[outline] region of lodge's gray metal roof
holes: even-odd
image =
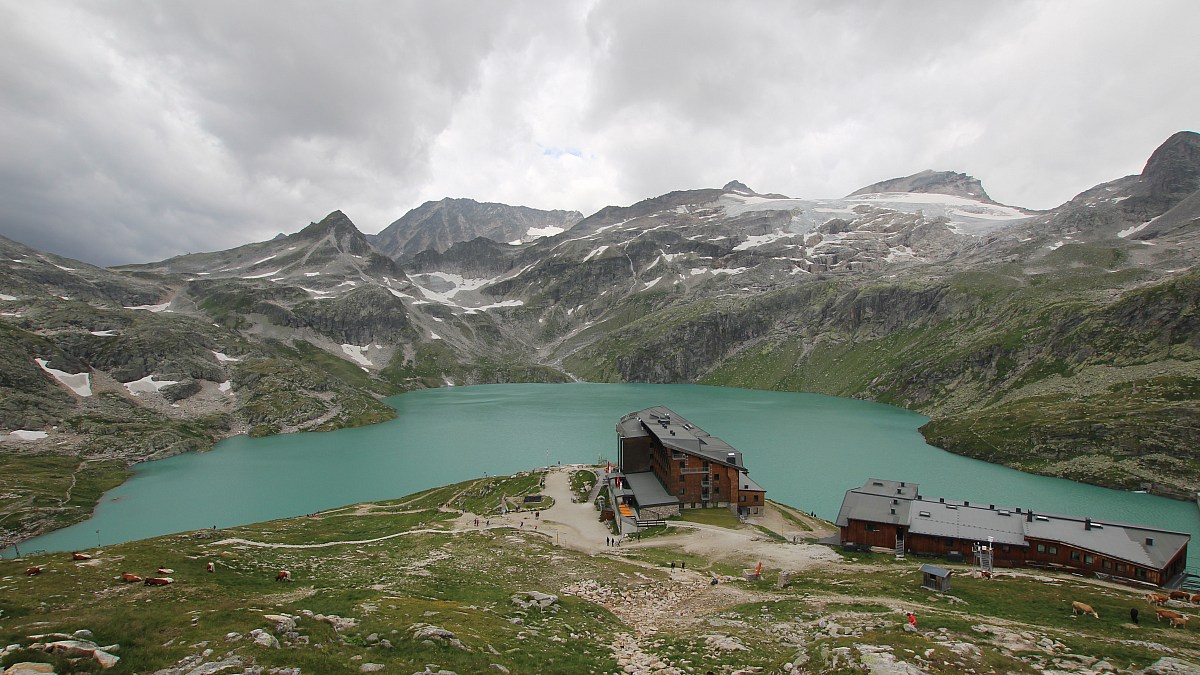
[[[946,578],[952,574],[952,572],[940,567],[928,564],[922,564],[920,570],[922,573],[929,574],[942,578]]]
[[[1030,538],[1059,542],[1081,549],[1092,551],[1102,555],[1158,569],[1164,568],[1188,542],[1191,537],[1185,533],[1154,529],[1144,526],[1091,520],[1091,529],[1087,529],[1088,519],[1050,514],[1035,514],[1032,520],[1024,519],[1025,535]]]
[[[991,536],[996,543],[1024,546],[1025,542],[1022,516],[1006,510],[998,510],[959,503],[918,500],[911,502],[909,528],[911,533],[984,542]]]
[[[1190,535],[1141,525],[1092,520],[1056,514],[1047,514],[939,499],[935,501],[918,495],[917,484],[875,479],[871,479],[862,487],[847,491],[835,523],[845,527],[851,519],[908,526],[910,533],[984,542],[990,535],[995,543],[1028,546],[1030,538],[1060,543],[1108,557],[1158,569],[1164,568],[1190,541]]]
[[[739,474],[739,491],[760,491],[765,492],[765,489],[760,486],[752,479],[749,476],[745,471],[744,471]]]
[[[617,430],[620,437],[625,438],[648,437],[649,433],[641,422],[634,414],[624,416],[620,419],[617,425]]]
[[[623,474],[632,491],[639,507],[648,507],[680,503],[678,497],[668,494],[653,472],[648,471]]]
[[[899,495],[889,496],[861,492],[857,490],[847,491],[835,522],[838,526],[846,526],[850,518],[864,521],[905,525],[909,524],[909,512],[912,501]]]
[[[618,433],[623,437],[638,437],[650,433],[665,447],[678,451],[698,456],[706,460],[740,468],[743,467],[741,453],[720,438],[711,435],[697,427],[664,406],[656,406],[628,414],[622,417],[617,426]]]
[[[860,488],[855,489],[855,492],[884,496],[912,499],[917,497],[919,493],[917,483],[872,478]]]

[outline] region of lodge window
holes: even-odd
[[[746,496],[741,494],[739,502],[745,502],[746,500]]]
[[[1112,562],[1106,559],[1102,561],[1102,568],[1105,569],[1111,569],[1112,567]]]
[[[1050,546],[1049,545],[1048,550],[1051,555],[1057,555],[1058,551],[1057,547],[1055,546]]]
[[[1125,572],[1126,568],[1125,564],[1121,563],[1117,563],[1116,566],[1116,571],[1119,572]]]
[[[953,547],[955,542],[953,538],[944,538],[944,545],[948,547]]]
[[[1081,555],[1079,551],[1071,551],[1070,556],[1070,560],[1076,562],[1080,562]]]
[[[704,469],[708,469],[709,467],[709,463],[708,461],[704,461],[703,463],[703,467]]]
[[[875,532],[879,531],[878,525],[874,523],[867,523],[865,526],[865,530],[868,532]]]
[[[756,494],[754,496],[754,500],[755,502],[759,502],[761,496]]]
[[[1084,556],[1084,563],[1087,565],[1093,565],[1094,563],[1094,557],[1091,555],[1088,555]]]
[[[1140,568],[1136,568],[1135,572],[1135,576],[1139,579],[1145,579],[1147,575],[1146,571]]]
[[[1045,553],[1046,552],[1046,548],[1045,544],[1038,544],[1037,547],[1037,552],[1041,553]]]

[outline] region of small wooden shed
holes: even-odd
[[[931,590],[942,593],[950,590],[950,578],[952,572],[940,567],[928,564],[923,564],[920,568],[922,575],[922,586]]]

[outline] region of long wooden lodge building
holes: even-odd
[[[617,499],[635,503],[642,517],[663,518],[679,514],[681,508],[727,508],[739,515],[760,515],[765,505],[765,490],[749,477],[741,453],[719,438],[712,436],[662,405],[624,415],[617,424],[619,467],[617,482],[621,487]]]
[[[847,491],[836,521],[842,543],[883,547],[906,553],[972,561],[977,546],[987,546],[991,542],[992,564],[1006,567],[1029,566],[1063,567],[1085,573],[1122,578],[1159,586],[1165,585],[1185,570],[1189,534],[1141,526],[1037,512],[1020,508],[999,508],[995,505],[923,497],[916,484],[871,478],[864,486]]]

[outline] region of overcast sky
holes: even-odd
[[[998,202],[1047,209],[1100,182],[1139,172],[1150,153],[1174,131],[1197,128],[1200,111],[1199,1],[886,2],[509,1],[447,2],[100,1],[0,0],[0,205],[0,234],[37,248],[98,264],[152,261],[187,252],[217,250],[292,232],[340,208],[366,233],[378,231],[423,201],[452,197],[589,213],[678,189],[718,187],[735,177],[757,190],[801,197],[837,197],[869,184],[931,168],[971,173]]]

